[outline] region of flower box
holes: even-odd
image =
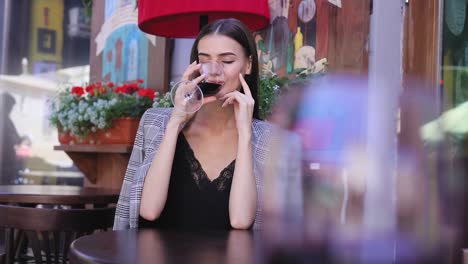
[[[113,125],[111,128],[103,130],[98,130],[95,134],[96,144],[118,144],[133,145],[135,139],[136,133],[138,129],[140,118],[118,118],[113,121]]]
[[[138,128],[139,124],[140,118],[118,118],[113,121],[113,127],[101,130],[97,130],[95,133],[91,133],[83,137],[78,137],[70,135],[70,133],[59,130],[58,137],[60,143],[65,145],[78,144],[105,144],[128,145],[133,145]]]
[[[158,93],[152,89],[142,87],[143,81],[139,80],[133,82],[129,82],[116,86],[111,81],[105,84],[100,82],[89,84],[85,86],[76,86],[70,87],[60,92],[52,102],[52,106],[50,119],[52,124],[56,126],[59,130],[59,142],[62,144],[124,144],[129,145],[133,144],[140,118],[147,109],[153,106],[157,98]]]
[[[83,144],[96,144],[95,134],[93,133],[86,136],[81,137],[70,135],[70,132],[66,131],[63,131],[59,129],[58,134],[58,140],[60,144],[64,145]]]

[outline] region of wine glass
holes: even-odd
[[[203,104],[203,97],[213,96],[218,93],[224,83],[224,71],[223,66],[220,62],[214,61],[206,61],[208,62],[203,62],[199,73],[205,75],[205,79],[198,84],[193,81],[183,80],[176,83],[171,89],[171,99],[174,107],[183,112],[189,113],[193,113],[199,110]]]
[[[183,80],[174,84],[174,85],[171,89],[171,99],[174,107],[183,112],[189,113],[193,113],[199,110],[203,104],[203,93],[199,86],[195,82],[187,80]]]
[[[200,87],[205,97],[212,96],[218,93],[225,81],[224,77],[224,73],[223,64],[217,61],[209,61],[203,62],[201,68],[200,73],[206,75],[206,77],[203,81],[198,84]]]

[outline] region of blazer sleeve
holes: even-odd
[[[130,226],[129,218],[130,216],[130,189],[133,183],[135,174],[138,169],[142,164],[145,156],[144,149],[144,128],[145,120],[147,116],[147,112],[145,112],[140,121],[138,129],[136,135],[134,144],[128,165],[126,170],[117,205],[116,210],[113,229],[118,230],[128,229]]]

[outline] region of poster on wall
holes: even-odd
[[[61,66],[63,58],[62,52],[63,48],[63,35],[64,5],[63,1],[36,0],[32,2],[31,7],[32,16],[31,25],[31,42],[29,54],[30,54],[30,62],[32,66],[33,74],[57,70]]]
[[[317,56],[317,38],[321,38],[322,41],[327,39],[326,30],[317,31],[317,24],[321,22],[317,22],[317,15],[322,4],[323,0],[269,0],[271,19],[270,26],[263,30],[255,33],[255,39],[257,46],[262,75],[266,75],[275,73],[283,76],[287,75],[303,73],[313,73],[323,71],[326,61],[326,51],[321,51],[325,56]],[[322,23],[321,26],[328,27],[328,23]]]

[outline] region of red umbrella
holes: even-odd
[[[256,31],[266,27],[269,23],[270,17],[268,0],[175,0],[171,1],[167,0],[138,0],[138,23],[141,30],[147,33],[160,36],[184,38],[196,36],[202,26],[215,20],[223,18],[236,18],[240,20],[249,27],[251,31]]]

